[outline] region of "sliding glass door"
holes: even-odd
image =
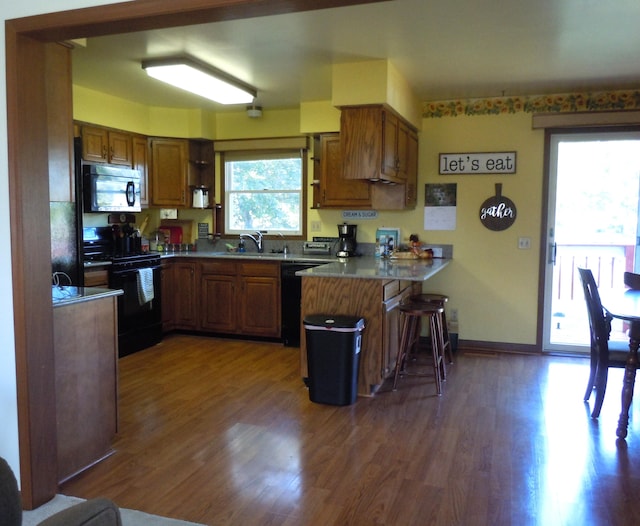
[[[590,343],[586,306],[577,267],[591,268],[600,290],[622,287],[623,272],[636,270],[638,243],[638,220],[640,193],[640,131],[589,132],[551,134],[549,148],[549,181],[544,306],[543,349],[547,351],[588,352]],[[623,322],[616,322],[612,329],[612,338],[625,339]]]

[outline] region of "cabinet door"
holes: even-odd
[[[187,203],[188,141],[179,139],[151,139],[152,166],[151,191],[153,205],[172,207],[185,207]]]
[[[382,165],[382,173],[389,177],[396,177],[399,165],[398,150],[399,119],[389,112],[384,111],[382,114],[382,137],[383,142]]]
[[[109,163],[128,167],[132,167],[132,142],[131,135],[126,133],[112,131],[108,133],[109,143],[109,150],[108,155]]]
[[[381,110],[378,106],[364,106],[344,108],[341,111],[341,148],[343,171],[342,176],[346,179],[355,179],[376,180],[380,179],[382,151],[381,116]]]
[[[240,290],[238,296],[242,299],[239,308],[239,328],[242,333],[266,337],[280,337],[280,264],[272,262],[247,262],[240,265],[239,274],[239,280]]]
[[[173,263],[173,278],[174,320],[176,328],[187,329],[195,329],[197,326],[197,315],[196,310],[197,302],[196,289],[196,263],[184,262],[176,262]]]
[[[407,125],[398,120],[396,149],[397,161],[396,168],[398,177],[405,179],[407,178],[409,170],[409,156],[410,138],[413,133]]]
[[[240,308],[240,317],[242,333],[256,336],[273,337],[280,337],[280,308],[279,279],[272,277],[240,276],[242,302]]]
[[[214,274],[203,274],[202,279],[201,288],[200,325],[202,329],[218,332],[228,333],[232,333],[236,331],[237,308],[236,307],[236,278],[234,275]]]
[[[410,132],[407,138],[407,173],[405,187],[406,208],[415,208],[417,204],[417,184],[418,162],[418,138],[416,134],[412,132]]]
[[[171,261],[163,261],[161,271],[161,286],[162,302],[161,306],[162,310],[162,323],[164,332],[171,331],[174,327],[174,297],[173,274],[173,265]]]
[[[50,201],[65,202],[75,202],[75,194],[72,155],[73,133],[71,80],[71,50],[67,47],[57,43],[52,43],[45,46],[46,60],[46,74],[45,78],[47,103],[48,150],[49,168],[49,183]]]
[[[140,201],[142,206],[148,206],[149,204],[148,164],[147,155],[147,151],[148,147],[146,138],[138,136],[134,136],[132,139],[132,161],[133,169],[138,170],[141,174],[141,182],[140,186],[141,194]]]
[[[82,157],[85,161],[92,162],[99,162],[104,163],[108,161],[108,132],[106,129],[90,126],[82,126]]]
[[[342,178],[342,163],[340,134],[327,134],[320,137],[320,161],[319,165],[320,173],[320,189],[319,206],[323,208],[337,207],[346,208],[365,208],[371,206],[370,185],[367,181],[348,179]]]

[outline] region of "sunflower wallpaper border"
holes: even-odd
[[[423,118],[455,117],[461,115],[497,115],[521,112],[536,113],[558,113],[589,112],[620,110],[634,110],[640,108],[640,90],[625,90],[623,91],[614,91],[525,96],[516,96],[470,99],[461,99],[442,101],[424,102],[423,107]]]

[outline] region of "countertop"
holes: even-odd
[[[373,256],[367,256],[348,258],[338,258],[332,255],[288,254],[247,252],[243,253],[225,252],[180,252],[163,254],[162,258],[174,257],[179,258],[221,258],[239,260],[258,260],[300,263],[319,263],[318,267],[297,271],[296,275],[306,277],[318,277],[368,279],[400,279],[412,281],[425,281],[447,266],[452,260],[448,258],[420,259],[411,260],[378,258]]]
[[[336,256],[332,255],[319,255],[295,253],[286,254],[274,252],[266,252],[262,253],[252,252],[246,252],[242,253],[234,252],[221,252],[193,251],[189,252],[162,253],[161,257],[162,259],[170,257],[196,258],[219,258],[239,260],[258,260],[299,263],[331,263],[336,261]]]
[[[328,264],[296,272],[297,276],[309,277],[347,278],[356,279],[399,279],[411,281],[425,281],[449,265],[452,259],[442,259],[438,258],[430,259],[402,260],[384,259],[372,257],[358,257],[356,258],[340,258]]]
[[[82,302],[95,300],[123,294],[122,289],[110,289],[94,287],[57,286],[52,286],[52,299],[54,308]]]

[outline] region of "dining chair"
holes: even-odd
[[[584,397],[585,402],[589,400],[594,389],[596,393],[595,404],[591,414],[592,418],[598,418],[603,403],[608,377],[609,367],[624,368],[629,350],[628,342],[609,341],[612,316],[603,308],[597,287],[591,269],[578,268],[586,300],[589,321],[591,346],[590,357],[590,372],[588,384]]]
[[[636,290],[640,290],[640,274],[629,272],[624,272],[623,279],[624,285],[630,289]]]

